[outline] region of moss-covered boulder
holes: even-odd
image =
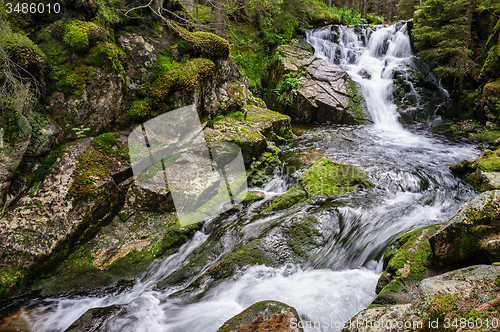
[[[359,170],[354,166],[335,163],[326,158],[322,158],[315,163],[303,174],[297,179],[297,183],[292,186],[286,193],[276,198],[268,208],[268,211],[281,210],[311,198],[320,197],[333,197],[345,194],[361,187],[369,187],[373,186]]]
[[[433,254],[429,242],[429,238],[439,229],[441,224],[425,227],[399,237],[391,247],[387,251],[384,257],[384,264],[385,270],[379,279],[376,288],[377,297],[373,300],[372,305],[402,304],[411,302],[412,292],[412,286],[421,280],[435,274],[433,266]]]
[[[227,40],[212,33],[200,31],[194,32],[190,32],[180,26],[173,24],[173,32],[185,41],[180,51],[196,56],[200,55],[211,58],[228,58],[230,51],[230,45]]]
[[[71,136],[71,129],[82,125],[91,129],[87,134],[95,135],[103,132],[123,111],[123,105],[125,98],[126,86],[124,80],[124,73],[126,65],[126,56],[123,50],[117,45],[109,40],[105,30],[97,24],[88,22],[59,20],[40,30],[36,36],[36,42],[47,57],[50,69],[46,78],[47,88],[47,99],[43,102],[50,107],[52,116],[65,131],[66,136]]]
[[[483,193],[471,201],[465,206],[451,219],[438,230],[429,240],[434,255],[437,262],[441,264],[446,265],[465,260],[474,257],[476,261],[480,260],[485,261],[495,262],[500,260],[500,252],[497,243],[500,238],[500,191],[495,190]]]
[[[441,275],[422,280],[410,294],[412,300],[406,304],[374,307],[363,310],[351,319],[342,331],[348,332],[405,331],[445,331],[449,329],[460,330],[460,325],[467,327],[467,322],[474,322],[473,330],[479,330],[492,331],[497,329],[489,329],[497,325],[492,325],[492,313],[500,310],[500,293],[498,288],[500,267],[488,265],[476,265],[446,273]]]
[[[19,32],[14,32],[7,26],[3,26],[0,30],[0,47],[10,59],[23,69],[27,71],[22,74],[27,76],[32,75],[37,79],[43,79],[43,74],[47,66],[47,60],[46,56],[38,46],[24,34]],[[3,74],[0,74],[0,79],[3,79]]]
[[[58,265],[77,248],[78,244],[90,240],[98,231],[112,220],[120,208],[124,198],[124,194],[112,178],[113,171],[120,169],[120,149],[111,134],[97,139],[84,139],[62,148],[53,160],[54,164],[40,170],[46,174],[36,174],[28,192],[6,211],[0,220],[0,252],[2,258],[0,268],[0,297],[11,295],[17,290],[24,289],[35,280],[49,276]]]
[[[494,151],[487,149],[485,149],[482,156],[474,160],[464,160],[456,164],[450,166],[450,170],[454,173],[463,177],[476,188],[482,191],[494,190],[500,188],[500,148]]]
[[[363,109],[363,99],[356,85],[344,69],[323,59],[317,58],[310,52],[295,46],[289,46],[278,49],[282,56],[280,61],[276,63],[270,75],[268,90],[269,92],[266,102],[272,110],[289,115],[294,123],[310,123],[317,122],[322,123],[365,124],[367,118]]]
[[[219,116],[211,121],[211,128],[205,128],[205,135],[207,140],[215,142],[232,142],[241,147],[245,163],[248,164],[252,159],[258,157],[265,152],[275,152],[274,142],[279,141],[292,137],[291,126],[289,117],[269,110],[265,108],[261,108],[254,105],[250,105],[245,108],[244,112],[236,112],[223,116]]]
[[[60,127],[52,118],[45,114],[33,111],[28,112],[27,118],[32,130],[32,134],[28,148],[26,152],[26,156],[40,156],[46,154],[61,135],[63,130]]]
[[[298,332],[304,331],[299,325],[301,321],[296,309],[278,301],[262,301],[256,303],[249,307],[239,314],[225,322],[216,332],[233,332],[256,331]]]

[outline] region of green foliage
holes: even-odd
[[[408,20],[412,18],[413,18],[416,7],[420,4],[419,0],[400,0],[397,2],[396,11],[396,17],[401,20]]]
[[[384,18],[383,16],[379,16],[372,13],[367,13],[367,18],[366,16],[367,23],[377,25],[383,24],[384,22]]]
[[[413,35],[416,41],[416,45],[419,50],[418,54],[422,59],[433,63],[437,62],[441,66],[435,69],[436,73],[443,77],[462,77],[469,73],[474,66],[470,57],[472,53],[468,47],[467,42],[468,29],[467,20],[467,11],[469,0],[456,0],[452,1],[438,0],[427,0],[421,8],[424,14],[417,19]]]
[[[81,128],[72,128],[73,132],[74,130],[77,137],[78,138],[82,138],[87,136],[84,133],[85,131],[89,131],[91,129],[89,128],[84,128],[84,127],[83,123],[80,127]]]
[[[291,105],[293,98],[297,93],[297,89],[300,85],[300,78],[307,73],[305,72],[291,72],[284,75],[284,79],[276,86],[275,91],[278,95],[277,99],[278,101],[287,105]]]

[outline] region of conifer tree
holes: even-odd
[[[435,71],[441,76],[446,78],[459,79],[467,75],[470,61],[469,56],[472,52],[469,50],[470,34],[470,28],[469,11],[474,10],[472,0],[428,0],[419,8],[423,11],[416,18],[416,23],[413,35],[416,41],[416,45],[419,50],[419,57],[430,62],[437,62],[439,66]]]

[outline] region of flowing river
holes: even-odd
[[[225,321],[257,301],[278,300],[296,308],[303,321],[322,322],[323,327],[305,327],[306,331],[340,331],[341,324],[366,307],[375,298],[375,286],[382,271],[382,257],[385,249],[396,236],[426,225],[446,221],[467,202],[477,195],[476,191],[449,171],[448,166],[461,160],[478,157],[481,153],[476,144],[463,140],[451,140],[432,134],[418,125],[403,127],[398,120],[397,108],[393,99],[393,73],[414,62],[406,25],[401,23],[391,26],[327,27],[308,32],[307,41],[315,47],[316,55],[343,66],[362,89],[373,124],[362,126],[306,126],[294,128],[298,136],[282,147],[284,165],[261,190],[266,194],[266,200],[255,203],[236,214],[221,216],[206,222],[203,228],[176,253],[155,262],[142,277],[130,285],[104,292],[25,300],[17,318],[18,330],[43,331],[63,331],[88,309],[119,304],[120,311],[102,323],[101,331],[140,331],[205,332],[216,331]],[[252,239],[262,236],[278,248],[280,239],[268,228],[276,220],[285,220],[314,215],[319,222],[322,236],[321,245],[310,251],[302,264],[283,263],[280,267],[253,266],[222,282],[207,281],[198,287],[188,287],[225,253],[235,251]],[[328,204],[314,204],[299,206],[275,214],[263,214],[261,209],[269,200],[286,191],[293,183],[290,172],[299,174],[320,157],[326,157],[336,162],[356,165],[376,187],[332,199]],[[161,281],[183,266],[190,264],[190,253],[202,246],[211,247],[208,262],[188,279],[171,285],[162,285]]]

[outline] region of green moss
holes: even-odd
[[[303,217],[300,221],[284,231],[288,243],[294,252],[299,256],[303,257],[307,257],[309,251],[315,248],[319,245],[315,238],[322,235],[313,225],[317,222],[314,217],[309,216],[307,217]]]
[[[168,56],[159,55],[158,59],[153,70],[152,78],[152,82],[141,87],[144,94],[147,97],[156,105],[168,102],[168,98],[171,93],[178,91],[185,93],[189,93],[198,87],[201,81],[208,78],[214,73],[215,65],[211,60],[200,58],[190,60],[186,63],[181,63],[173,61]]]
[[[477,159],[478,163],[478,167],[482,170],[486,172],[495,172],[500,171],[500,159],[497,153],[500,153],[500,150],[492,151],[487,149],[483,152],[483,156],[481,158]]]
[[[500,96],[500,80],[496,80],[498,81],[491,82],[485,85],[483,91],[488,94],[498,96]]]
[[[46,57],[42,50],[26,36],[21,33],[15,33],[6,27],[0,28],[0,47],[4,49],[9,57],[17,64],[21,67],[26,70],[37,78],[41,76],[46,67],[47,63]]]
[[[186,41],[186,52],[196,56],[200,55],[212,58],[227,58],[230,53],[230,46],[228,41],[210,32],[190,32],[183,28],[177,25],[174,25],[176,31],[180,37]]]
[[[20,112],[14,109],[7,109],[2,111],[2,114],[0,114],[0,126],[3,130],[2,135],[4,140],[9,143],[16,143],[20,138],[25,136],[23,129],[23,120],[27,121],[21,114]]]
[[[366,120],[362,106],[362,102],[363,98],[361,94],[358,90],[356,83],[348,76],[346,80],[346,87],[347,93],[351,96],[348,99],[348,105],[346,109],[348,113],[350,113],[354,118],[356,123],[362,125],[366,124]]]
[[[86,64],[96,67],[103,68],[108,68],[120,73],[124,74],[127,61],[127,57],[124,51],[120,48],[114,44],[109,42],[100,42],[94,47],[89,51],[89,57],[85,60]]]
[[[387,269],[399,277],[402,276],[411,280],[422,280],[426,270],[431,264],[432,252],[428,238],[421,237],[422,233],[422,229],[421,229],[412,233],[412,234],[406,243],[397,251],[389,262]]]
[[[380,278],[377,284],[376,289],[378,294],[373,304],[383,305],[401,303],[407,303],[410,299],[407,288],[423,279],[433,275],[432,269],[434,258],[429,239],[443,224],[436,224],[430,226],[424,227],[403,235],[399,237],[391,247],[387,251],[384,258],[385,271]]]
[[[249,246],[242,249],[236,252],[230,254],[223,258],[208,270],[206,274],[211,276],[218,280],[230,277],[234,275],[237,269],[250,265],[264,265],[269,261],[265,255],[258,247],[254,246]]]
[[[76,25],[68,25],[66,32],[63,38],[63,40],[66,44],[77,52],[81,52],[87,49],[89,45],[88,37],[84,29]]]
[[[439,319],[439,321],[443,321],[447,314],[450,312],[456,311],[458,308],[458,298],[454,295],[449,293],[445,294],[437,293],[432,296],[433,297],[427,301],[432,303],[427,311],[431,320]]]
[[[256,202],[261,200],[265,198],[253,191],[247,191],[245,196],[241,201],[241,203],[245,205],[249,205]],[[242,194],[244,194],[243,192]]]
[[[112,159],[115,158],[121,159],[126,162],[128,159],[128,153],[124,147],[118,144],[112,133],[105,133],[95,138],[89,148],[77,158],[78,165],[72,175],[72,184],[69,190],[68,195],[75,200],[77,200],[89,197],[94,197],[98,191],[96,184],[96,180],[105,180],[109,175],[113,163]]]
[[[493,76],[500,70],[499,65],[500,47],[498,46],[493,46],[495,47],[491,47],[488,53],[488,56],[485,62],[481,71],[481,74],[488,76]]]
[[[308,197],[306,192],[301,188],[299,184],[295,184],[284,194],[275,199],[272,203],[265,211],[275,211],[282,210],[301,202],[305,201]]]
[[[354,166],[350,165],[337,164],[323,157],[312,166],[298,179],[297,183],[284,194],[275,199],[265,211],[273,211],[283,209],[312,197],[321,196],[331,197],[341,195],[354,190],[360,186],[370,187],[374,185],[366,180],[365,176],[360,172]]]

